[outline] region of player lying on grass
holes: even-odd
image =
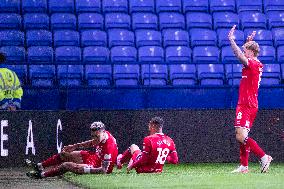
[[[143,145],[143,151],[141,151],[137,145],[133,144],[122,154],[119,154],[117,160],[117,165],[118,169],[121,169],[124,163],[129,162],[127,168],[127,172],[134,168],[137,173],[158,173],[162,172],[165,161],[172,164],[178,164],[178,156],[176,151],[174,142],[171,138],[164,134],[163,134],[162,130],[164,122],[162,118],[158,117],[153,117],[150,121],[148,125],[150,135],[144,138]]]
[[[94,174],[112,173],[113,168],[115,164],[118,152],[116,140],[111,134],[111,133],[105,130],[105,125],[101,122],[93,122],[90,127],[92,139],[84,142],[66,146],[64,147],[62,152],[58,154],[54,155],[46,160],[40,163],[34,163],[29,160],[26,160],[26,164],[34,169],[33,171],[27,172],[27,176],[33,178],[38,178],[51,177],[61,175],[69,171],[74,173],[81,174],[91,173]],[[75,151],[76,149],[85,148],[89,148],[92,147],[96,150],[94,151],[84,151],[86,150]],[[43,170],[52,166],[56,166],[46,171]]]
[[[248,136],[249,131],[252,127],[254,121],[258,110],[258,90],[260,83],[263,69],[263,65],[257,58],[259,54],[260,49],[258,43],[252,40],[256,32],[254,32],[247,38],[247,42],[243,46],[243,51],[239,48],[235,42],[234,37],[234,32],[237,25],[234,25],[228,35],[231,45],[233,51],[236,56],[243,65],[242,72],[242,78],[240,82],[238,104],[236,110],[236,117],[234,126],[235,128],[237,141],[240,143],[240,165],[237,169],[232,172],[237,173],[248,173],[248,164],[249,154],[251,150],[255,155],[261,159],[261,173],[267,172],[269,168],[270,162],[272,161],[272,157],[266,154],[259,146],[255,140]]]

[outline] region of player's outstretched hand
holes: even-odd
[[[130,166],[127,167],[127,174],[129,174],[132,168],[131,164]]]
[[[228,35],[229,40],[231,41],[235,39],[234,34],[236,27],[236,25],[234,25],[231,29]]]
[[[248,36],[246,40],[246,42],[252,41],[255,35],[256,35],[256,31],[254,31],[251,33],[252,34]]]

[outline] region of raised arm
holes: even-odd
[[[92,139],[92,140],[85,141],[80,143],[72,144],[73,145],[64,146],[63,150],[61,151],[66,152],[71,152],[79,148],[87,148],[91,147],[96,143],[95,140]]]
[[[241,63],[245,65],[245,66],[248,65],[248,59],[247,59],[242,51],[237,45],[235,41],[235,39],[234,34],[236,26],[235,24],[230,31],[228,35],[228,39],[229,38],[232,49],[237,58],[239,59]]]

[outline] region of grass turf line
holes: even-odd
[[[284,163],[272,163],[270,169],[269,173],[261,174],[260,171],[260,165],[256,164],[250,163],[249,167],[250,171],[248,174],[234,174],[230,173],[234,168],[235,170],[237,164],[227,163],[205,163],[201,164],[193,164],[167,165],[164,166],[164,172],[161,174],[138,174],[133,170],[130,174],[126,174],[126,170],[125,168],[121,170],[114,169],[113,174],[105,175],[78,175],[71,173],[64,174],[65,179],[75,184],[85,188],[96,189],[105,188],[109,189],[118,188],[151,188],[162,189],[169,188],[174,189],[183,188],[222,189],[234,189],[238,188],[261,189],[267,188],[280,189],[284,189]]]

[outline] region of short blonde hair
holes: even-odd
[[[260,49],[258,43],[257,43],[254,41],[248,41],[250,42],[246,42],[243,46],[244,49],[245,47],[245,49],[253,51],[255,57],[257,57],[259,55]]]

